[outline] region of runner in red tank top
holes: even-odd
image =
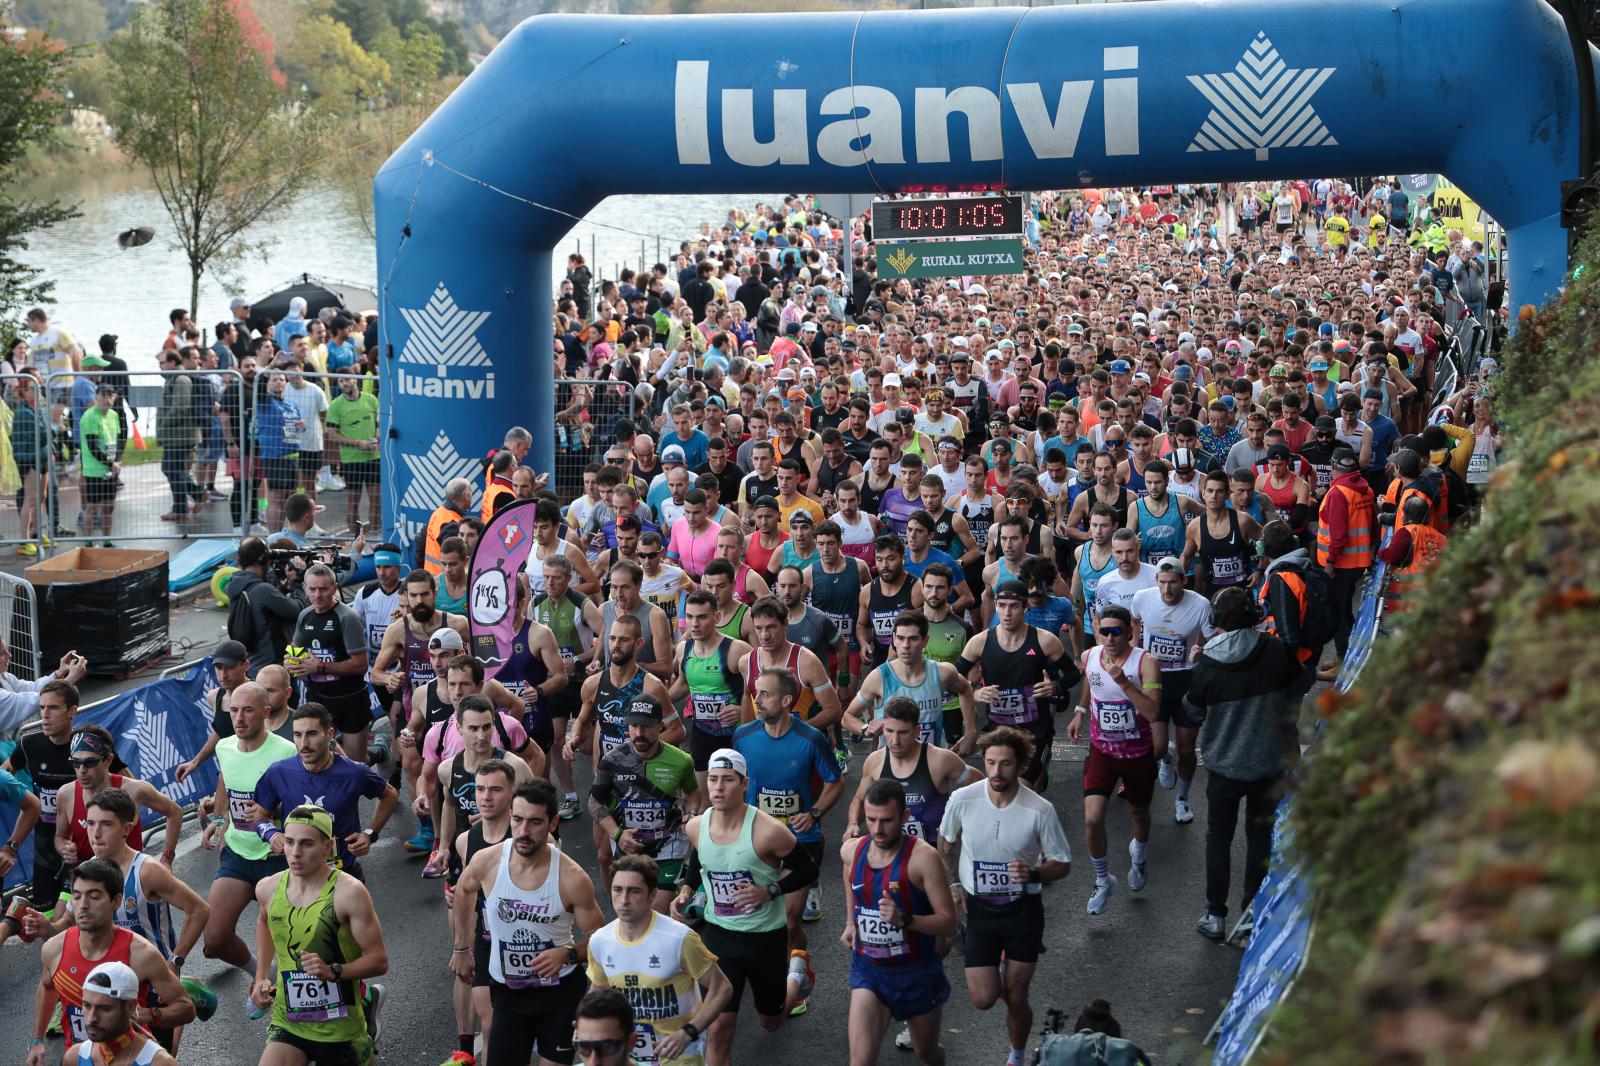
[[[86,802],[102,789],[109,787],[121,788],[140,806],[159,813],[165,820],[164,848],[161,857],[166,864],[171,864],[182,827],[182,811],[175,802],[146,782],[129,776],[109,773],[110,763],[115,754],[110,733],[101,726],[85,726],[74,732],[68,756],[77,780],[58,789],[55,838],[58,850],[68,864],[84,861],[93,855],[82,820]],[[142,825],[137,819],[130,827],[128,843],[136,851],[143,850]]]

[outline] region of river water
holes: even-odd
[[[78,203],[83,216],[35,236],[24,261],[42,268],[57,282],[52,320],[72,332],[88,352],[103,332],[119,335],[119,351],[133,370],[156,370],[156,354],[168,331],[167,311],[188,303],[189,277],[185,258],[172,244],[172,227],[162,203],[141,169],[119,165],[37,183],[26,191],[37,197],[56,196]],[[314,186],[281,217],[249,232],[248,241],[265,249],[265,255],[252,256],[237,266],[238,293],[250,298],[264,297],[304,273],[374,289],[376,276],[375,247],[365,221],[347,191],[332,185]],[[773,201],[772,196],[630,196],[605,199],[556,246],[554,278],[564,276],[566,255],[580,246],[595,273],[614,278],[618,265],[647,266],[675,250],[678,242],[695,234],[702,222],[721,223],[731,205]],[[196,325],[206,331],[229,316],[230,291],[209,274],[202,279]],[[156,229],[156,238],[143,247],[119,251],[115,235],[138,225]],[[658,236],[647,238],[606,227],[617,226]]]

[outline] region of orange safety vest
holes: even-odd
[[[1308,603],[1305,579],[1298,574],[1285,570],[1278,573],[1298,607],[1298,622],[1303,627],[1306,617]],[[1262,582],[1258,592],[1258,603],[1263,621],[1262,630],[1270,636],[1280,637],[1280,633],[1269,604],[1270,576]],[[1303,664],[1308,662],[1314,653],[1312,649],[1302,647],[1295,650],[1296,658]]]
[[[424,567],[430,574],[437,576],[442,573],[443,565],[440,544],[443,538],[442,533],[445,526],[451,523],[459,523],[463,515],[448,506],[441,506],[431,515],[427,525],[424,546]]]
[[[1421,498],[1429,504],[1430,514],[1428,525],[1441,534],[1448,534],[1448,484],[1441,480],[1440,491],[1440,499],[1436,501],[1432,500],[1421,489],[1411,486],[1406,487],[1398,492],[1397,506],[1395,522],[1398,529],[1410,525],[1404,518],[1404,505],[1413,495]]]
[[[1332,564],[1336,569],[1365,569],[1373,563],[1376,554],[1375,539],[1376,515],[1375,501],[1370,492],[1360,492],[1335,482],[1319,507],[1317,539],[1317,558],[1319,565],[1326,567],[1329,563],[1331,544],[1327,523],[1321,514],[1337,491],[1345,498],[1347,505],[1347,520],[1346,541],[1339,556]]]
[[[1410,558],[1405,566],[1391,569],[1385,596],[1385,612],[1393,614],[1407,609],[1409,600],[1414,596],[1423,576],[1435,568],[1448,542],[1448,537],[1426,525],[1413,525],[1408,527],[1413,540]]]
[[[481,511],[481,519],[488,524],[497,509],[496,505],[502,496],[514,496],[515,491],[511,486],[496,484],[492,480],[486,489]]]

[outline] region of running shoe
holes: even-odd
[[[1145,861],[1131,861],[1133,841],[1130,841],[1130,869],[1128,879],[1128,884],[1131,891],[1137,892],[1142,890],[1147,882]]]
[[[821,920],[822,914],[815,885],[808,889],[802,916],[803,922],[811,923]]]
[[[42,536],[41,541],[42,547],[46,549],[53,549],[55,546],[55,541],[49,536]]]
[[[440,1066],[476,1066],[476,1057],[471,1053],[459,1050],[452,1053],[450,1057],[440,1064]]]
[[[1093,893],[1088,900],[1087,913],[1091,915],[1101,914],[1107,902],[1118,886],[1118,880],[1112,875],[1107,875],[1106,879],[1096,881]]]
[[[909,1024],[905,1024],[895,1038],[894,1045],[897,1050],[905,1051],[909,1051],[913,1050],[913,1043],[909,1028]]]
[[[841,745],[835,748],[836,759],[840,774],[844,775],[848,773],[852,755],[850,751],[847,747]]]
[[[380,1041],[382,1030],[381,1011],[385,989],[381,983],[366,983],[366,995],[364,1005],[367,1031],[374,1046]]]
[[[196,979],[185,977],[179,981],[196,1008],[196,1016],[199,1021],[207,1021],[215,1014],[218,1004],[218,997],[207,985]]]
[[[442,857],[436,853],[430,857],[421,872],[421,878],[426,879],[438,879],[444,876],[446,869],[446,864]]]
[[[18,555],[25,557],[36,557],[39,553],[39,549],[38,545],[32,542],[24,542],[18,545],[17,550]]]
[[[419,853],[431,855],[435,846],[435,834],[431,825],[420,828],[416,836],[404,842],[403,847],[408,853]]]
[[[1177,765],[1172,748],[1169,747],[1166,755],[1159,765],[1159,783],[1163,789],[1172,790],[1175,786],[1177,778]]]
[[[562,797],[559,809],[559,818],[563,821],[571,821],[577,817],[581,809],[578,796],[569,794]]]
[[[1207,911],[1198,922],[1196,928],[1200,934],[1214,940],[1220,940],[1224,934],[1224,921],[1223,917]]]
[[[1187,800],[1180,798],[1175,801],[1174,814],[1174,819],[1177,824],[1190,824],[1194,819],[1193,813]]]
[[[206,499],[210,502],[225,502],[230,498],[226,495],[213,490],[207,492]]]

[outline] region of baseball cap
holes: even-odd
[[[1171,454],[1173,466],[1177,469],[1193,469],[1195,462],[1195,457],[1193,451],[1187,448],[1177,448]]]
[[[428,651],[459,650],[464,650],[464,643],[459,633],[448,627],[443,627],[434,631],[430,636],[428,643]]]
[[[327,837],[332,838],[333,834],[333,816],[330,812],[318,806],[304,803],[303,808],[310,808],[306,813],[297,815],[293,813],[289,814],[284,820],[284,825],[296,824],[307,825],[317,830]]]
[[[807,321],[802,324],[801,329],[802,332],[817,332],[818,326],[816,322],[812,321]]]
[[[1027,597],[1027,589],[1022,581],[1015,579],[1008,579],[999,583],[993,595],[994,600],[1010,599],[1025,601]]]
[[[950,345],[954,348],[966,349],[970,346],[967,338],[963,336],[958,336],[950,339]]]
[[[815,525],[814,520],[810,513],[802,508],[795,511],[789,515],[788,524],[791,528],[797,525]]]
[[[1083,335],[1085,331],[1081,324],[1074,322],[1068,326],[1066,333],[1069,335]]]
[[[1291,452],[1287,445],[1281,443],[1270,446],[1267,451],[1267,460],[1272,461],[1278,460],[1287,461],[1291,460]]]
[[[1237,340],[1229,340],[1224,343],[1223,347],[1225,352],[1242,352],[1242,344]]]
[[[1180,364],[1173,369],[1173,380],[1187,382],[1193,380],[1193,369],[1187,364]]]
[[[663,716],[663,710],[660,700],[656,697],[647,693],[642,693],[631,701],[625,714],[625,723],[641,722],[653,724],[660,724]]]
[[[118,336],[113,334],[103,334],[99,339],[98,344],[102,352],[108,352],[114,350],[118,342]]]
[[[775,497],[769,495],[765,495],[756,499],[753,509],[757,511],[767,509],[776,511],[780,509],[777,501]]]
[[[902,380],[899,373],[891,373],[884,375],[882,383],[884,387],[902,387]]]
[[[1323,322],[1319,327],[1319,336],[1330,336],[1334,334],[1335,330],[1332,322]]]
[[[1347,447],[1341,447],[1334,450],[1330,459],[1331,466],[1336,469],[1348,471],[1357,469],[1358,459],[1355,452]]]
[[[83,983],[83,991],[96,993],[123,1002],[134,1002],[139,998],[139,977],[128,964],[117,961],[100,963],[90,971]]]
[[[103,357],[93,353],[83,356],[81,362],[81,366],[85,368],[94,369],[103,368],[110,365]]]
[[[721,748],[713,752],[707,762],[707,771],[720,769],[731,770],[748,779],[748,772],[746,760],[741,753],[731,748]]]
[[[227,640],[218,645],[212,654],[214,664],[230,667],[239,666],[247,660],[248,656],[247,650],[241,642],[234,640]]]
[[[234,297],[230,302],[230,310],[237,311],[251,306],[250,301],[242,297]]]
[[[1274,378],[1287,378],[1288,371],[1286,366],[1282,364],[1274,364],[1269,373],[1269,377]]]
[[[1126,374],[1131,372],[1131,366],[1127,360],[1123,359],[1116,359],[1111,362],[1108,367],[1108,372],[1114,374]]]
[[[975,328],[982,329],[986,329],[990,327],[991,323],[987,317],[979,317],[974,324]]]
[[[1319,417],[1315,420],[1314,427],[1317,432],[1334,432],[1337,428],[1337,420],[1331,416],[1325,415]]]
[[[1184,567],[1179,558],[1172,556],[1167,556],[1158,561],[1156,568],[1156,573],[1173,573],[1184,574]]]
[[[674,462],[681,464],[685,463],[685,454],[682,448],[676,445],[670,445],[661,452],[661,460],[662,464]]]

